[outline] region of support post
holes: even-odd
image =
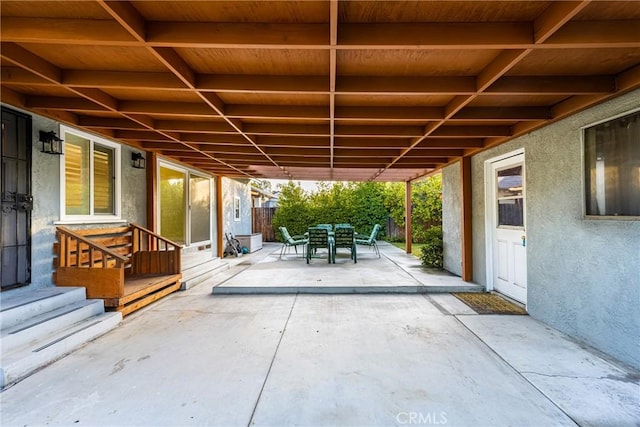
[[[412,211],[411,207],[412,203],[411,198],[411,181],[406,181],[405,190],[405,233],[406,249],[406,253],[411,254],[412,252],[412,225],[411,227],[412,219]]]
[[[217,253],[218,257],[222,258],[223,254],[224,246],[224,230],[223,205],[222,182],[223,176],[217,176],[215,180],[216,186],[216,211],[217,245]]]
[[[157,163],[157,154],[154,152],[146,152],[146,185],[147,189],[146,212],[146,228],[156,233],[159,231],[157,211],[158,203],[158,191],[157,180],[158,176]]]
[[[461,196],[461,241],[462,273],[462,280],[466,282],[473,282],[473,259],[472,236],[472,189],[471,166],[471,157],[462,157],[460,167],[462,192]]]

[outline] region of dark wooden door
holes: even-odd
[[[27,115],[2,107],[1,118],[1,158],[0,175],[1,179],[0,190],[2,211],[0,227],[0,239],[1,290],[5,290],[29,284],[31,276],[31,211],[32,207],[31,186],[31,117]]]

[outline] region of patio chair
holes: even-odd
[[[290,247],[294,247],[297,256],[297,246],[301,245],[303,250],[302,256],[304,257],[305,252],[304,252],[307,241],[306,236],[298,235],[291,236],[286,227],[282,226],[278,227],[283,239],[283,245],[280,252],[280,259],[283,255]]]
[[[371,247],[374,249],[380,259],[380,254],[376,239],[381,227],[379,224],[375,224],[371,233],[367,238],[367,235],[357,234],[355,238],[355,243],[359,245],[363,245]]]
[[[321,228],[326,228],[328,232],[332,232],[333,230],[333,228],[331,224],[317,224],[316,227]]]
[[[336,252],[337,248],[346,248],[350,250],[351,258],[357,264],[357,252],[354,235],[354,230],[352,227],[343,225],[336,225],[333,248],[333,263],[335,263],[336,256]]]
[[[329,236],[329,233],[327,229],[322,227],[310,227],[308,230],[308,241],[306,249],[306,260],[309,265],[312,254],[316,252],[317,249],[323,248],[327,249],[327,255],[328,263],[332,263],[333,247],[332,240]]]

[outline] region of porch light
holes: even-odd
[[[132,165],[134,168],[141,169],[145,169],[146,164],[146,160],[143,155],[139,152],[132,152],[131,157],[132,161]]]
[[[45,132],[41,130],[39,133],[39,139],[42,143],[42,147],[41,152],[49,154],[60,155],[64,154],[62,150],[62,144],[63,140],[56,135],[54,131]]]

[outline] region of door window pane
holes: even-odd
[[[160,167],[160,231],[163,236],[177,243],[186,244],[185,229],[186,229],[185,222],[186,193],[185,189],[186,179],[186,173],[163,167]]]
[[[192,175],[190,178],[190,196],[191,216],[190,220],[191,228],[191,243],[207,241],[211,238],[210,234],[211,230],[210,221],[211,217],[210,206],[210,179]]]
[[[587,129],[584,134],[585,148],[585,167],[586,211],[587,215],[610,216],[640,216],[640,111]]]
[[[65,139],[65,209],[66,215],[90,215],[90,140],[75,135],[67,133]]]
[[[524,203],[523,164],[510,168],[497,171],[497,208],[498,226],[507,226],[524,227]]]

